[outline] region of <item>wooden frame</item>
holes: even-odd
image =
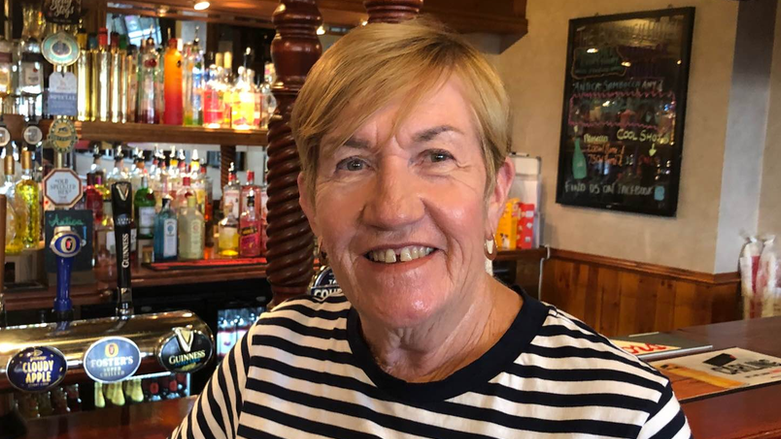
[[[683,145],[684,124],[694,13],[694,8],[679,8],[635,13],[574,19],[570,21],[563,105],[556,198],[557,203],[575,206],[599,208],[664,216],[675,216],[677,205]]]

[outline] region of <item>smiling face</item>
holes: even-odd
[[[321,239],[340,286],[362,318],[381,324],[390,329],[414,327],[444,313],[456,312],[471,300],[489,278],[485,272],[484,243],[496,224],[512,174],[512,166],[508,162],[499,173],[502,180],[486,199],[486,166],[473,113],[464,97],[460,79],[452,77],[418,102],[393,130],[400,106],[397,102],[378,111],[332,154],[322,154],[317,167],[314,206],[300,176],[301,204],[315,232]]]

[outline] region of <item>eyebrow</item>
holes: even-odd
[[[414,141],[417,143],[427,142],[432,140],[440,134],[447,132],[453,132],[463,134],[463,132],[456,128],[452,126],[448,125],[443,125],[431,128],[419,132],[414,135]]]
[[[423,130],[416,133],[413,137],[415,143],[422,143],[431,141],[439,135],[448,132],[453,132],[463,134],[461,130],[449,125],[442,125]],[[345,141],[343,145],[345,147],[357,149],[368,149],[370,146],[368,141],[364,139],[353,137],[351,137]]]

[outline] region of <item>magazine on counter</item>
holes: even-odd
[[[650,333],[638,334],[623,337],[610,338],[611,342],[625,351],[647,361],[675,355],[675,356],[710,350],[713,346],[710,344],[696,341],[671,333],[654,332]]]
[[[739,348],[732,348],[708,352],[652,362],[650,364],[670,379],[675,395],[681,401],[757,386],[781,382],[781,358],[771,356]]]

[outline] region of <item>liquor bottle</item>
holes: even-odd
[[[120,123],[124,121],[123,99],[122,95],[123,83],[127,81],[126,74],[126,42],[124,47],[120,47],[121,39],[118,33],[112,31],[111,35],[110,64],[110,120],[115,123]]]
[[[168,48],[165,53],[164,63],[165,91],[165,109],[164,120],[165,124],[174,125],[182,125],[183,121],[182,79],[182,55],[177,48],[177,39],[171,38],[168,43]]]
[[[227,216],[220,221],[218,225],[219,239],[218,238],[219,256],[227,258],[233,258],[239,255],[239,239],[238,230],[239,224],[232,211],[232,206],[227,206]]]
[[[205,245],[211,248],[214,244],[213,237],[214,225],[213,202],[213,184],[211,178],[207,175],[207,171],[206,167],[201,167],[200,170],[201,177],[200,182],[204,190],[205,195],[204,204],[204,209],[203,211],[206,224],[206,240]]]
[[[192,94],[190,114],[191,118],[189,125],[199,126],[203,125],[203,98],[204,76],[204,63],[203,54],[201,51],[199,38],[195,38],[192,45],[191,54],[192,59],[191,63],[192,69]],[[196,35],[198,31],[196,27]]]
[[[88,173],[87,176],[87,185],[84,190],[85,204],[85,209],[93,211],[93,220],[96,225],[102,220],[103,214],[103,194],[95,188],[95,184],[96,174]]]
[[[177,190],[175,198],[174,197],[175,203],[174,208],[178,211],[180,211],[188,206],[188,199],[192,197],[195,201],[195,206],[199,208],[198,202],[195,189],[191,186],[191,178],[189,175],[185,175],[182,179],[182,183],[181,187]]]
[[[239,252],[241,257],[258,257],[260,254],[260,222],[255,209],[255,198],[254,194],[250,193],[247,200],[247,207],[246,211],[242,212],[239,223],[240,232]]]
[[[103,408],[106,406],[105,397],[103,391],[103,384],[99,382],[95,382],[94,387],[94,406],[97,408]]]
[[[261,255],[265,255],[267,250],[268,236],[268,210],[267,206],[268,198],[267,185],[264,178],[260,191],[260,208],[261,230]]]
[[[238,72],[238,78],[231,95],[233,100],[231,108],[232,113],[231,122],[234,129],[246,130],[251,128],[254,121],[254,115],[255,101],[254,88],[248,75],[248,70],[244,67],[239,67]]]
[[[193,88],[192,65],[192,43],[185,43],[181,53],[182,55],[181,65],[182,77],[182,89],[183,111],[183,124],[188,126],[192,124],[192,97]]]
[[[93,147],[93,154],[92,152],[93,161],[90,166],[90,170],[87,174],[87,176],[100,174],[105,178],[105,173],[101,166],[102,153],[97,143]]]
[[[159,393],[159,386],[158,382],[154,381],[150,383],[149,388],[150,394],[149,401],[152,402],[161,401],[162,399]]]
[[[89,106],[90,112],[88,121],[93,121],[98,120],[97,111],[99,93],[98,95],[99,79],[97,75],[98,71],[97,67],[98,63],[97,57],[99,52],[98,35],[95,33],[88,33],[88,42],[87,42],[89,65],[88,64],[89,74]]]
[[[162,198],[162,208],[155,218],[154,243],[154,258],[155,262],[169,261],[177,259],[177,249],[178,231],[177,214],[171,207],[171,198]]]
[[[111,121],[111,53],[108,44],[108,32],[106,28],[100,28],[98,35],[98,49],[93,54],[93,60],[92,79],[93,87],[92,91],[94,95],[93,104],[93,120],[100,121]]]
[[[255,100],[254,105],[254,119],[252,123],[252,129],[260,129],[262,126],[262,122],[263,96],[262,92],[261,85],[263,81],[263,77],[258,77],[259,81],[255,79],[256,75],[254,70],[250,70],[249,76],[253,79],[252,88],[253,86]]]
[[[0,190],[0,193],[6,196],[6,229],[5,252],[10,255],[22,253],[21,252],[24,247],[23,239],[27,217],[25,206],[20,197],[16,197],[15,188],[15,171],[14,166],[15,164],[12,153],[8,153],[4,159],[5,182]]]
[[[125,118],[126,122],[136,122],[136,110],[138,95],[138,74],[139,68],[138,59],[139,61],[137,46],[131,44],[128,46],[126,59],[127,77],[123,83],[125,87],[123,106]]]
[[[41,53],[40,45],[36,39],[31,38],[22,42],[22,50],[18,67],[19,71],[18,94],[27,100],[27,105],[23,105],[21,113],[29,118],[43,114],[43,102],[42,95],[43,93],[44,59]]]
[[[13,55],[13,44],[0,36],[0,114],[6,113],[6,98],[13,93]]]
[[[166,399],[176,399],[182,396],[179,393],[178,387],[178,383],[175,379],[171,379],[168,383],[168,394],[166,395]]]
[[[193,197],[187,197],[187,207],[178,215],[179,260],[198,260],[203,259],[204,251],[204,220],[202,215],[196,205],[196,199]]]
[[[95,276],[98,280],[107,281],[113,281],[116,277],[116,259],[114,251],[115,246],[114,235],[114,226],[110,192],[104,193],[102,215],[100,222],[95,226]],[[96,176],[96,189],[99,187],[98,180],[101,176]]]
[[[223,187],[221,208],[224,216],[227,216],[227,206],[233,207],[230,210],[236,218],[240,217],[240,203],[241,187],[237,180],[236,171],[233,163],[230,164],[228,179],[228,184]]]
[[[218,128],[222,127],[223,121],[223,103],[224,85],[221,80],[222,74],[222,68],[213,62],[209,67],[206,82],[203,89],[203,125],[208,128]],[[213,58],[213,54],[210,54],[210,58]]]
[[[164,57],[165,51],[163,47],[160,47],[156,52],[157,61],[155,73],[155,106],[158,117],[159,123],[165,123],[165,68]]]
[[[140,149],[136,148],[133,154],[133,167],[130,171],[129,176],[131,183],[133,192],[137,191],[141,184],[141,178],[148,175],[146,171],[145,166],[144,154]]]
[[[107,186],[110,187],[115,183],[119,181],[129,181],[129,176],[127,171],[123,163],[124,156],[121,145],[116,147],[114,160],[114,167],[111,172],[107,176]]]
[[[241,201],[241,205],[240,212],[245,212],[248,208],[247,202],[250,195],[252,195],[256,201],[260,200],[260,187],[255,184],[255,178],[254,171],[248,169],[247,174],[247,182],[241,189],[241,193],[240,197]],[[256,216],[260,218],[260,203],[256,202],[254,207]]]
[[[142,49],[140,56],[140,62],[138,76],[137,120],[141,123],[155,124],[160,122],[159,115],[156,110],[156,77],[158,66],[158,61],[157,54],[154,47],[154,40],[150,37],[146,42]]]
[[[30,151],[22,151],[22,171],[21,180],[16,183],[16,193],[23,201],[25,209],[28,213],[28,220],[25,224],[23,238],[23,244],[26,249],[37,248],[39,244],[41,232],[41,208],[40,191],[38,183],[33,180],[32,175],[32,157]]]
[[[261,85],[261,90],[263,103],[262,116],[262,124],[261,128],[267,129],[271,118],[275,111],[277,103],[272,91],[272,85],[274,80],[275,72],[274,63],[267,63],[265,66],[264,81]]]
[[[77,117],[79,121],[91,121],[91,53],[88,48],[88,37],[85,29],[80,29],[77,38],[80,50],[80,54],[76,64],[77,86]]]
[[[38,404],[39,413],[41,417],[48,416],[52,415],[54,412],[51,401],[51,393],[47,391],[35,394]]]
[[[64,387],[58,387],[53,389],[51,395],[51,401],[53,409],[53,414],[58,415],[66,414],[70,412],[66,395]]]
[[[144,175],[141,178],[140,186],[134,197],[134,205],[136,213],[136,222],[138,226],[138,237],[142,239],[152,239],[153,237],[155,222],[155,196],[148,186],[148,177]]]

